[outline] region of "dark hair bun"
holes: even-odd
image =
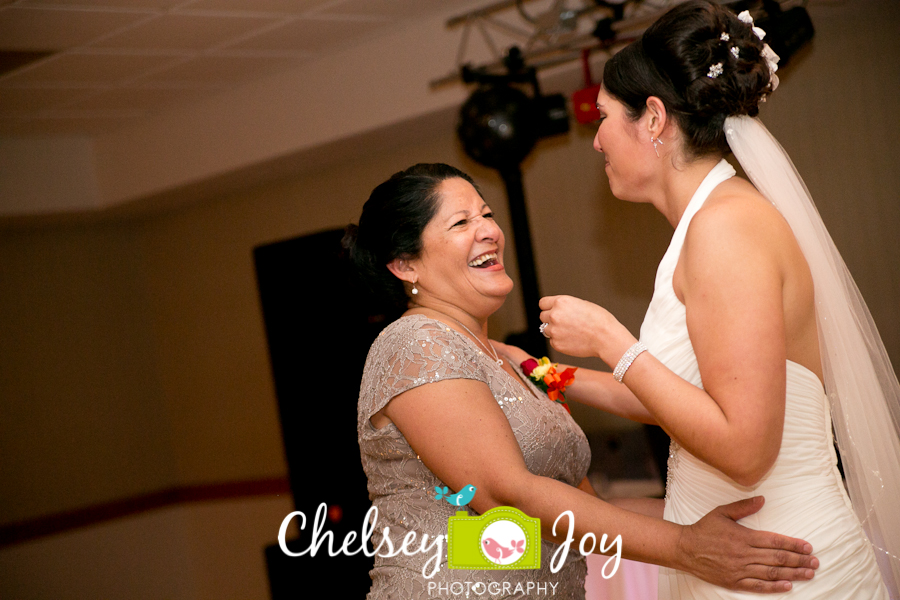
[[[403,283],[388,270],[387,265],[397,258],[414,259],[422,252],[422,233],[439,209],[439,186],[445,180],[459,177],[474,185],[472,178],[455,168],[445,164],[421,163],[393,175],[374,189],[365,204],[358,225],[348,225],[342,242],[363,283],[382,300],[394,306],[405,307],[408,299]]]
[[[742,22],[731,12],[718,6],[707,11],[704,1],[680,6],[669,13],[671,19],[692,27],[683,27],[678,35],[666,31],[668,24],[662,19],[649,30],[643,46],[651,57],[679,57],[681,65],[673,64],[684,76],[684,108],[699,115],[710,117],[721,114],[757,116],[759,103],[769,91],[770,72],[762,53],[763,44],[752,31],[750,26]],[[722,65],[719,76],[709,77],[716,65]],[[736,48],[737,57],[731,51]],[[666,62],[676,63],[671,58]]]
[[[686,149],[694,156],[728,152],[723,130],[725,117],[741,115],[757,116],[759,104],[771,91],[772,74],[763,54],[763,43],[746,23],[729,10],[709,0],[691,0],[673,8],[647,29],[641,38],[613,57],[606,64],[603,83],[607,91],[626,105],[632,118],[640,118],[650,96],[659,97],[673,115],[685,136]]]

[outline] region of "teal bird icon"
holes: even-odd
[[[460,492],[453,494],[448,494],[449,490],[446,486],[442,488],[438,486],[435,486],[436,495],[434,499],[439,500],[443,499],[447,502],[452,505],[461,507],[467,505],[473,498],[477,489],[475,486],[469,485],[463,488]]]

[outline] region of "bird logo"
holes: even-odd
[[[511,547],[509,548],[505,547],[492,538],[486,538],[482,541],[484,548],[484,552],[498,564],[506,564],[502,562],[514,554],[518,555],[524,553],[525,547],[525,540],[510,541]]]
[[[458,492],[450,495],[448,487],[443,487],[435,486],[436,495],[434,499],[439,500],[443,499],[451,505],[460,507],[465,506],[472,500],[477,489],[474,485],[468,485]]]

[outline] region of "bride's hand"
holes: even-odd
[[[491,344],[498,353],[506,357],[509,362],[519,365],[523,362],[533,357],[519,347],[491,340]]]
[[[632,334],[607,310],[595,304],[574,297],[561,295],[544,297],[540,301],[539,305],[542,310],[540,318],[545,325],[544,332],[554,349],[571,356],[596,356],[611,365],[615,365],[624,352],[636,341]]]
[[[761,593],[782,592],[791,589],[790,580],[804,581],[812,578],[820,562],[811,555],[812,547],[807,542],[773,533],[748,529],[736,523],[737,520],[759,511],[765,503],[761,495],[717,508],[692,525],[685,527],[678,544],[678,554],[685,562],[685,570],[708,582],[729,589]]]

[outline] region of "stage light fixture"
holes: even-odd
[[[480,164],[499,169],[509,165],[518,165],[534,147],[539,135],[536,107],[532,99],[520,90],[505,84],[491,84],[480,85],[461,108],[458,134],[466,153]]]

